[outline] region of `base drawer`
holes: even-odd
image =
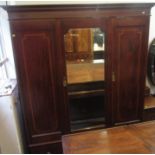
[[[30,146],[29,147],[30,153],[35,154],[59,154],[63,153],[62,144],[62,142],[47,142],[49,143],[34,144]]]

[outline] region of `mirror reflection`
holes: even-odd
[[[78,29],[70,29],[66,35],[65,33],[64,39],[65,45],[65,49],[67,65],[67,76],[68,84],[95,81],[103,81],[104,79],[104,52],[105,48],[104,39],[104,34],[101,30],[100,28],[80,28]]]
[[[66,59],[67,81],[68,99],[69,99],[71,126],[71,131],[83,130],[93,128],[100,128],[104,127],[105,122],[104,103],[104,94],[105,64],[104,66],[105,58],[105,36],[103,32],[102,32],[100,28],[76,28],[74,29],[69,29],[67,33],[64,35],[64,39]]]

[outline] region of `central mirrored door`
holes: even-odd
[[[69,104],[70,118],[70,125],[71,131],[83,130],[88,129],[96,128],[100,128],[105,126],[105,33],[98,27],[91,28],[70,28],[64,35],[64,45],[66,62],[67,86],[67,92]]]

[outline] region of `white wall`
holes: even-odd
[[[6,1],[2,1],[0,0],[0,5],[6,5]]]
[[[42,0],[38,1],[37,0],[33,1],[29,0],[25,1],[20,1],[16,0],[18,1],[10,1],[9,3],[12,5],[23,5],[27,4],[25,5],[40,4],[88,4],[92,3],[90,4],[95,3],[139,3],[146,2],[148,3],[155,2],[155,0],[56,0],[40,1]]]
[[[154,6],[151,11],[151,15],[150,24],[150,29],[149,40],[149,44],[153,39],[154,37],[155,39],[155,6]]]
[[[21,137],[19,125],[16,113],[14,97],[12,96],[3,96],[5,97],[0,97],[0,153],[5,154],[19,154],[23,153],[23,150],[21,141]]]
[[[14,61],[13,56],[13,51],[11,41],[10,27],[9,26],[8,17],[7,13],[4,9],[0,8],[0,29],[2,34],[1,38],[2,36],[2,41],[3,47],[2,45],[5,55],[6,53],[6,56],[9,60],[6,64],[8,74],[8,78],[13,79],[15,79],[16,78],[15,69]]]

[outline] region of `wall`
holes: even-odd
[[[148,3],[151,2],[149,3],[153,2],[151,3],[155,2],[155,0],[125,0],[127,1],[123,0],[57,0],[41,1],[36,1],[38,0],[34,1],[28,0],[26,1],[10,1],[9,4],[14,5],[26,5],[41,4],[88,4],[92,3],[90,4],[95,3],[139,3],[146,2]]]
[[[15,105],[15,101],[13,96],[3,96],[5,97],[0,97],[0,153],[5,154],[14,154],[23,153],[22,145],[21,141],[20,130],[18,121],[17,116]]]
[[[0,37],[2,38],[1,42],[2,40],[3,47],[2,45],[5,55],[6,53],[6,56],[9,60],[6,64],[8,76],[8,78],[13,79],[17,78],[16,77],[15,70],[14,60],[13,57],[13,53],[11,41],[10,29],[8,20],[8,16],[6,11],[4,9],[0,8],[0,29],[2,37],[1,35]]]
[[[150,24],[150,29],[149,40],[149,44],[153,39],[154,37],[155,39],[155,7],[153,7],[151,11],[151,15]]]
[[[0,5],[6,5],[6,1],[0,1]]]

